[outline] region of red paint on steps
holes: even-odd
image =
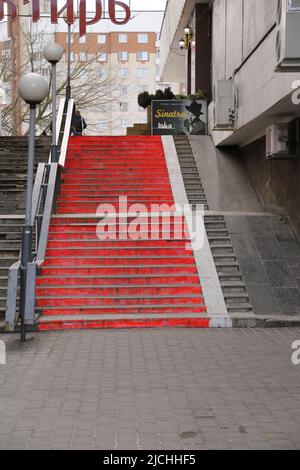
[[[210,320],[207,318],[184,319],[177,318],[179,319],[169,318],[171,319],[143,320],[125,320],[103,321],[68,321],[60,322],[56,321],[45,323],[39,323],[38,330],[42,331],[80,329],[110,329],[139,328],[161,328],[165,327],[182,328],[209,328]]]
[[[196,285],[200,283],[197,275],[190,275],[182,276],[184,275],[162,276],[156,275],[151,277],[150,275],[144,275],[140,277],[127,275],[126,278],[124,275],[104,277],[89,276],[91,277],[79,275],[75,277],[76,273],[73,273],[73,277],[69,276],[61,277],[59,279],[59,286],[90,286],[113,286],[117,285],[122,286],[148,286],[160,284],[167,285]],[[42,287],[57,286],[58,282],[57,276],[44,275],[46,276],[40,276],[37,280],[37,287]]]
[[[208,327],[209,325],[193,252],[186,250],[187,241],[185,236],[174,231],[174,221],[171,217],[171,240],[164,240],[166,230],[160,221],[148,227],[144,218],[141,231],[143,235],[155,233],[157,240],[115,240],[100,241],[95,234],[100,219],[92,215],[101,203],[114,203],[118,209],[118,196],[128,196],[128,206],[133,203],[144,203],[148,208],[153,204],[174,204],[162,143],[160,137],[125,137],[115,138],[79,137],[70,139],[66,167],[63,173],[57,207],[58,217],[52,217],[45,263],[42,267],[37,282],[37,308],[43,313],[39,325],[40,330],[84,328],[123,328],[175,326],[180,327]],[[116,230],[118,236],[124,235],[125,226],[121,223]],[[72,315],[89,316],[89,318],[73,319]],[[111,315],[111,320],[101,319],[101,315]],[[74,213],[72,217],[63,216]],[[134,314],[134,319],[127,317]]]
[[[116,306],[85,306],[83,307],[79,306],[69,307],[61,306],[63,307],[44,308],[43,313],[45,318],[59,315],[69,317],[72,315],[89,315],[104,314],[113,316],[114,315],[118,315],[126,318],[126,315],[135,315],[138,320],[138,315],[145,314],[150,315],[170,314],[170,318],[176,314],[176,316],[180,314],[184,315],[187,311],[187,305],[182,305],[172,306],[160,305],[154,307],[150,305],[139,306],[125,305],[120,305]],[[197,307],[193,305],[192,306],[188,305],[188,313],[196,315],[200,313],[202,318],[206,310],[204,305]]]

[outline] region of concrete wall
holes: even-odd
[[[160,74],[163,80],[169,81],[172,80],[184,81],[186,77],[185,68],[185,53],[180,51],[179,46],[175,44],[176,38],[175,40],[176,35],[186,2],[186,0],[168,0],[164,17],[160,38]],[[173,69],[177,68],[177,74],[173,75]],[[173,50],[175,46],[179,50]]]
[[[213,6],[213,57],[214,79],[221,79],[230,78],[236,68],[238,68],[259,43],[276,22],[277,0],[215,0]]]
[[[275,27],[277,7],[277,0],[215,0],[213,6],[213,55],[212,59],[213,75],[213,87],[218,79],[228,79],[233,78],[236,85],[238,97],[238,116],[236,124],[237,131],[254,120],[291,93],[293,81],[300,80],[300,73],[282,74],[275,73],[276,61],[276,31]],[[215,133],[213,137],[216,145],[226,143],[229,134]],[[244,144],[248,141],[254,140],[257,136],[250,133],[238,144]],[[280,114],[280,110],[275,110],[274,116]],[[266,128],[262,127],[259,132],[264,133]],[[210,126],[212,129],[213,123],[211,118]],[[214,116],[211,108],[210,115]]]
[[[245,167],[261,203],[268,209],[275,210],[286,215],[289,219],[300,240],[300,212],[299,208],[300,202],[300,160],[290,161],[268,161],[265,157],[265,138],[261,138],[241,149],[242,154]]]
[[[235,132],[212,132],[215,145],[239,145],[244,164],[261,203],[268,209],[277,211],[284,214],[289,218],[297,233],[300,237],[300,213],[299,209],[300,199],[300,161],[267,161],[265,154],[265,128],[273,122],[290,121],[300,116],[300,107],[292,104],[290,97],[293,82],[300,79],[300,73],[281,74],[275,72],[276,62],[276,34],[277,0],[215,0],[213,4],[213,85],[220,79],[233,79],[236,86],[238,99],[238,113]],[[211,130],[213,126],[213,102],[209,111]]]

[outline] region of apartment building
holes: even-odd
[[[127,25],[115,29],[106,21],[90,28],[86,36],[80,38],[77,31],[72,36],[72,51],[71,56],[72,66],[76,67],[78,63],[82,64],[83,73],[86,63],[88,69],[93,69],[100,78],[95,84],[95,88],[101,87],[108,92],[104,93],[103,100],[98,100],[98,110],[93,107],[89,110],[87,106],[82,110],[89,125],[88,132],[92,134],[103,135],[119,135],[126,134],[127,128],[136,123],[145,123],[147,119],[146,111],[138,106],[137,98],[139,93],[146,91],[154,93],[158,82],[157,64],[157,35],[162,17],[161,13],[144,14],[139,15]],[[62,45],[66,51],[67,37],[66,32],[58,30],[55,35],[56,41]],[[59,69],[66,65],[66,55]],[[59,27],[63,30],[63,24]]]
[[[147,119],[147,112],[138,106],[137,98],[139,93],[146,91],[153,94],[156,89],[170,86],[169,81],[160,82],[159,72],[159,46],[158,37],[164,12],[133,12],[131,19],[126,25],[114,25],[105,14],[103,20],[94,25],[89,26],[84,37],[79,38],[77,21],[72,28],[72,43],[71,62],[73,95],[88,124],[87,135],[125,135],[128,127],[136,123],[145,123]],[[43,58],[43,46],[50,41],[56,41],[64,47],[65,54],[58,66],[58,87],[62,97],[65,91],[67,64],[67,26],[62,18],[57,25],[51,24],[49,16],[49,1],[40,1],[41,19],[39,23],[33,25],[30,13],[30,4],[19,3],[19,17],[14,23],[8,22],[8,29],[1,25],[0,43],[10,50],[16,73],[9,86],[11,97],[16,95],[17,77],[29,71],[34,71],[50,78],[51,68]],[[49,122],[52,106],[48,106],[44,113],[45,117],[38,126],[41,131]],[[26,123],[21,124],[15,115],[14,133],[23,133],[26,129]],[[20,110],[16,107],[14,114],[21,116]],[[179,88],[175,87],[175,92],[179,92]]]
[[[184,81],[191,91],[206,90],[209,97],[209,128],[215,146],[238,147],[241,161],[248,173],[261,202],[267,209],[286,214],[300,236],[300,184],[300,136],[299,132],[300,114],[299,100],[300,66],[299,42],[300,36],[300,0],[168,0],[160,37],[161,43],[160,73],[163,80]],[[187,26],[192,29],[193,41],[188,50],[180,50],[179,43]]]

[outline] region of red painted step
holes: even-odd
[[[124,265],[120,266],[120,265],[112,267],[108,266],[96,267],[98,266],[80,266],[76,265],[74,260],[74,266],[63,266],[51,265],[45,266],[40,270],[41,275],[59,276],[71,276],[76,275],[84,277],[87,276],[92,276],[96,277],[101,276],[116,276],[120,275],[126,278],[129,276],[135,276],[160,275],[176,274],[191,275],[197,274],[197,268],[193,265],[176,265],[176,266],[168,264],[164,265],[143,265],[139,264],[136,266]]]
[[[113,329],[136,328],[161,328],[170,327],[177,328],[181,327],[192,328],[209,328],[209,318],[196,318],[190,319],[182,318],[171,318],[169,319],[126,320],[100,321],[102,320],[92,321],[86,321],[82,320],[64,321],[41,322],[39,326],[40,331],[62,330],[81,329]]]
[[[119,196],[127,196],[128,209],[133,204],[143,204],[148,208],[156,204],[156,212],[167,211],[163,204],[174,205],[173,192],[171,187],[161,137],[70,137],[67,158],[57,202],[57,215],[52,217],[45,260],[37,280],[37,310],[40,314],[39,330],[90,328],[187,327],[208,327],[209,323],[193,251],[187,249],[189,239],[184,220],[180,229],[171,211],[170,228],[165,223],[168,218],[156,217],[156,221],[143,217],[140,229],[140,240],[124,239],[129,224],[135,221],[136,215],[129,216],[126,224],[124,220],[118,221],[116,228],[117,239],[98,240],[96,231],[98,226],[105,222],[96,212],[100,204],[113,204],[119,211]]]
[[[130,304],[124,305],[119,304],[116,306],[110,306],[106,305],[102,306],[98,305],[94,306],[73,306],[71,307],[67,306],[43,308],[43,314],[46,316],[50,316],[65,315],[66,317],[76,315],[81,315],[85,316],[102,314],[111,316],[118,315],[126,319],[126,315],[133,315],[137,317],[140,315],[153,315],[157,316],[163,314],[170,314],[168,318],[176,318],[176,315],[182,315],[187,313],[191,314],[201,314],[201,318],[203,318],[203,314],[206,310],[204,305],[201,306],[191,305],[183,300],[183,304],[180,304],[168,306],[167,304],[155,305],[147,304],[149,305],[134,305]],[[173,316],[172,314],[177,314]]]
[[[122,275],[116,276],[106,276],[96,277],[92,275],[88,276],[84,276],[79,274],[73,273],[73,276],[59,276],[59,286],[90,286],[88,285],[97,286],[117,286],[132,286],[130,287],[143,286],[147,287],[154,285],[192,285],[196,286],[199,285],[198,276],[190,274],[191,275],[171,275],[167,276],[159,275],[143,275],[139,277],[136,275],[126,276]],[[37,285],[46,287],[51,286],[57,286],[58,280],[57,276],[46,275],[38,277],[37,281]]]

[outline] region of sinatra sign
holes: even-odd
[[[86,34],[87,26],[92,25],[102,20],[103,10],[102,0],[95,0],[95,10],[93,18],[87,18],[87,11],[86,0],[78,0],[79,16],[79,32],[80,36],[84,36]],[[131,14],[130,7],[122,1],[112,0],[108,0],[108,10],[111,21],[115,24],[120,25],[126,24],[130,19]],[[66,0],[66,4],[61,8],[58,7],[58,0],[49,0],[50,8],[50,13],[51,23],[57,24],[59,18],[65,10],[67,12],[67,16],[66,20],[69,24],[73,24],[75,20],[74,9],[74,0]],[[5,15],[5,5],[7,5],[8,14],[11,18],[13,22],[18,18],[18,8],[13,0],[0,0],[0,21],[4,19]],[[32,10],[32,19],[35,24],[40,20],[40,0],[31,0]],[[117,18],[117,11],[123,10],[122,18]],[[25,5],[30,3],[30,0],[20,0]]]
[[[191,100],[170,100],[168,101],[152,101],[152,135],[203,135],[207,134],[207,100]]]

